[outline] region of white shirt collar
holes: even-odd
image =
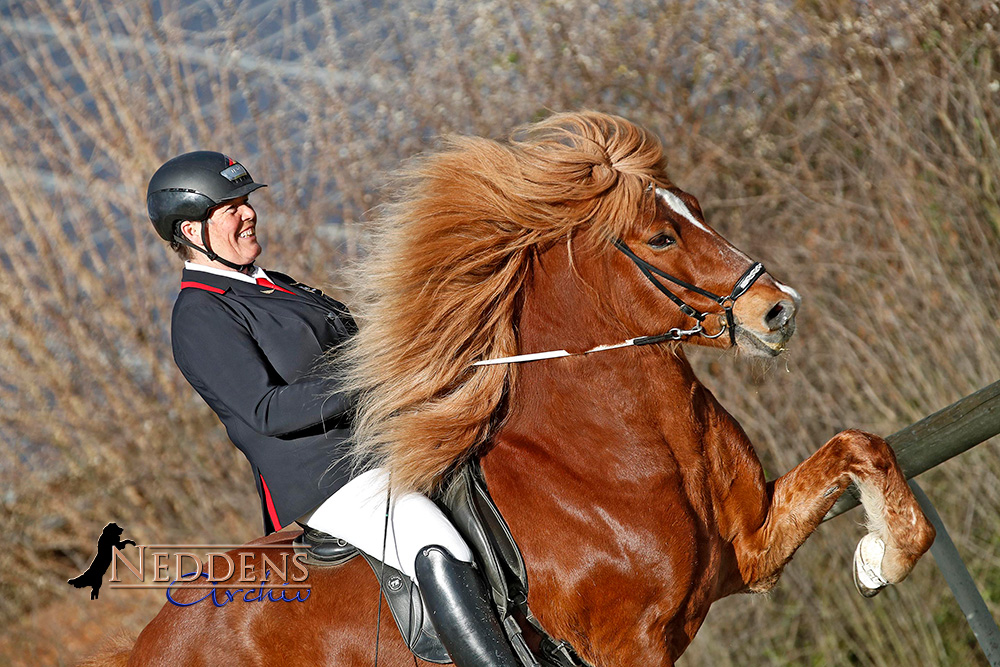
[[[234,270],[214,267],[196,263],[188,260],[184,266],[186,270],[202,271],[232,279],[255,284],[258,278],[262,278],[270,280],[262,268],[255,266],[252,275],[248,275]]]

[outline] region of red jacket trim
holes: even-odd
[[[265,504],[275,531],[280,531],[282,527],[278,519],[271,495],[262,475],[261,473],[260,477],[265,498]]]
[[[190,288],[195,288],[204,290],[219,294],[223,294],[226,290],[194,281],[181,281],[181,289]]]

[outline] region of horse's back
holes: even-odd
[[[362,664],[373,659],[379,608],[379,592],[373,573],[361,557],[334,567],[306,567],[309,575],[303,582],[309,589],[206,589],[180,586],[171,590],[170,599],[136,639],[128,666],[239,664],[246,665],[301,664],[326,665]],[[389,661],[381,664],[413,664],[387,609],[383,603],[379,651]],[[292,549],[254,549],[252,543],[237,553],[253,552],[256,561],[263,552],[272,561],[292,558]],[[288,577],[302,574],[289,567]]]

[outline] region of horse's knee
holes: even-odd
[[[882,476],[887,475],[898,469],[898,464],[893,450],[883,438],[877,435],[856,429],[849,429],[837,434],[831,442],[835,447],[835,451],[846,461],[851,474],[861,476]]]

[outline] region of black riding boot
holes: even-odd
[[[447,549],[436,545],[422,548],[415,559],[415,571],[418,588],[429,610],[431,622],[456,667],[522,667],[515,657],[488,599],[484,584],[471,564],[455,559]]]

